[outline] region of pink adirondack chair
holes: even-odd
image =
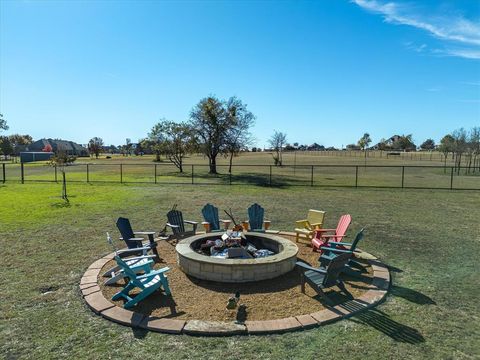
[[[321,247],[326,246],[329,241],[341,242],[343,237],[345,237],[346,232],[351,222],[351,215],[346,214],[341,216],[337,225],[337,229],[319,229],[315,230],[315,234],[312,240],[312,250],[315,251],[322,252]]]

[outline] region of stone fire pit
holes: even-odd
[[[223,259],[197,253],[195,250],[199,248],[201,244],[208,240],[214,240],[221,237],[222,233],[209,233],[194,236],[183,240],[176,245],[177,258],[177,262],[181,269],[187,274],[200,279],[221,282],[237,283],[270,279],[284,274],[290,271],[295,267],[296,257],[298,250],[297,246],[292,242],[277,235],[265,233],[247,232],[245,235],[247,240],[261,245],[263,247],[276,253],[271,256],[261,258],[245,259]]]

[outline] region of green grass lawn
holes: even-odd
[[[479,313],[480,283],[478,273],[480,230],[480,196],[479,192],[461,191],[289,187],[277,188],[246,186],[206,186],[110,184],[69,184],[70,205],[65,205],[59,197],[62,188],[57,184],[43,183],[15,184],[0,185],[0,235],[3,271],[0,310],[0,354],[5,359],[74,358],[99,359],[103,358],[228,359],[319,359],[323,357],[345,359],[470,359],[480,357],[480,336]],[[386,301],[376,308],[349,319],[312,330],[271,336],[213,338],[167,335],[133,329],[114,324],[92,313],[83,302],[78,287],[82,274],[93,261],[110,252],[105,240],[105,230],[117,235],[114,223],[118,216],[129,216],[135,228],[159,230],[164,227],[166,211],[176,202],[186,218],[200,221],[200,209],[207,202],[212,202],[221,208],[231,208],[239,219],[246,217],[246,208],[254,201],[264,206],[274,229],[292,229],[296,219],[303,218],[309,208],[327,210],[326,227],[334,227],[340,214],[348,212],[353,218],[350,234],[365,226],[367,230],[362,248],[376,255],[392,268],[393,285]]]

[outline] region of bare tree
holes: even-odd
[[[273,157],[275,166],[282,166],[283,161],[282,156],[283,148],[286,144],[287,139],[287,135],[284,133],[274,130],[274,134],[272,136],[268,141],[274,152],[272,155]]]

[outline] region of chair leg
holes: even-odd
[[[322,298],[328,305],[332,306],[334,304],[332,300],[329,299],[323,291],[322,289],[318,288],[317,287],[317,291]]]
[[[171,293],[169,286],[168,279],[164,274],[160,274],[161,280],[162,285],[164,289],[166,295],[170,295]]]

